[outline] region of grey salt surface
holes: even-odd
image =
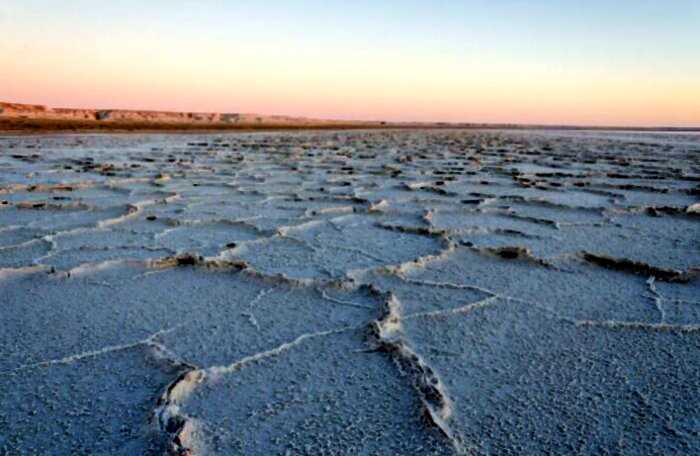
[[[697,204],[700,191],[700,135],[650,133],[459,131],[455,130],[189,135],[75,135],[0,137],[0,454],[253,454],[308,455],[483,454],[700,454],[700,279],[700,229]]]

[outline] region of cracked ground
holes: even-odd
[[[455,454],[700,454],[700,204],[700,135],[647,133],[459,131],[356,132],[154,135],[0,136],[0,454],[340,455]]]

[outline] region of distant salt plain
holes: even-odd
[[[0,136],[0,454],[332,454],[341,455],[452,454],[699,454],[700,434],[700,229],[700,137],[690,134],[535,131],[404,131],[307,132],[303,133]]]

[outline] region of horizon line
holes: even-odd
[[[700,124],[687,126],[615,124],[585,124],[565,122],[559,123],[525,123],[512,121],[500,122],[452,121],[427,121],[411,120],[393,121],[381,119],[346,119],[304,116],[276,113],[229,111],[215,111],[144,109],[109,107],[75,107],[57,106],[41,103],[30,103],[0,100],[0,119],[51,120],[79,120],[88,122],[115,123],[123,122],[124,120],[78,119],[42,118],[35,114],[42,112],[67,115],[71,112],[93,113],[156,114],[175,116],[243,116],[249,116],[270,120],[301,121],[323,123],[332,128],[331,123],[339,126],[360,128],[364,126],[386,128],[475,128],[550,129],[605,130],[691,132],[700,131]],[[5,115],[7,108],[19,108],[36,116],[31,118],[22,117],[20,113],[10,111],[12,115]],[[159,123],[158,120],[139,119],[135,123]],[[198,120],[194,123],[206,125],[207,120]],[[212,127],[222,121],[208,121]],[[34,112],[30,108],[41,108]]]

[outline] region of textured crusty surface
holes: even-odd
[[[335,455],[456,454],[700,454],[700,286],[698,278],[700,263],[700,136],[689,134],[520,131],[403,131],[174,135],[0,136],[0,454],[331,454]]]

